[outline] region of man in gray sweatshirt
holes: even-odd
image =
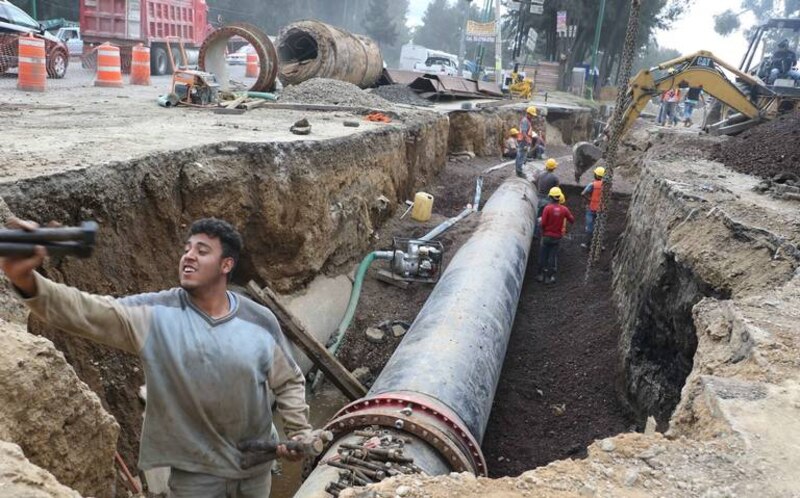
[[[288,436],[299,439],[310,433],[303,375],[292,358],[288,344],[274,315],[268,309],[226,289],[242,248],[241,236],[228,222],[211,218],[196,221],[190,229],[179,265],[180,287],[155,293],[141,294],[118,299],[90,294],[47,279],[34,270],[42,264],[47,252],[40,246],[34,256],[2,259],[2,269],[33,314],[51,325],[66,332],[138,355],[142,360],[148,388],[138,467],[144,469],[171,467],[170,496],[176,498],[268,498],[271,485],[271,462],[245,469],[240,466],[242,454],[236,445],[245,440],[274,439],[271,405],[274,397]],[[303,456],[279,446],[277,456],[295,460]],[[16,220],[18,227],[31,228],[30,224]]]

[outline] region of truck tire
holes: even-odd
[[[151,51],[151,71],[152,75],[157,76],[169,74],[172,72],[171,66],[167,52],[165,48],[160,46],[154,46]]]
[[[58,79],[64,78],[67,70],[69,58],[66,52],[60,49],[56,49],[51,52],[47,58],[47,71],[49,78]]]

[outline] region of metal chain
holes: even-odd
[[[622,119],[627,101],[627,90],[635,54],[638,35],[641,0],[631,0],[631,8],[623,51],[622,64],[622,84],[618,85],[621,89],[618,93],[613,114],[611,131],[608,144],[604,154],[606,171],[603,181],[600,208],[598,212],[591,243],[586,275],[587,280],[594,265],[599,261],[602,252],[606,229],[606,222],[613,184],[614,171],[618,146],[621,140],[624,123]]]

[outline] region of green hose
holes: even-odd
[[[277,98],[274,94],[265,92],[260,92],[248,91],[246,93],[248,97],[257,98],[273,101],[277,100]]]
[[[337,329],[335,343],[328,349],[335,357],[343,339],[345,332],[349,327],[354,317],[357,305],[360,295],[364,278],[369,267],[376,258],[377,252],[372,252],[365,256],[360,264],[356,273],[350,299],[344,316]]]

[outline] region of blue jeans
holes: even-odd
[[[515,166],[516,172],[518,176],[524,176],[523,166],[527,158],[528,146],[526,142],[522,141],[518,143],[516,159],[515,160]]]
[[[585,219],[585,229],[587,236],[587,247],[591,244],[593,236],[594,224],[597,216],[597,212],[587,209]]]
[[[659,111],[657,119],[657,124],[661,125],[664,124],[666,116],[666,102],[661,102],[659,107]]]
[[[542,237],[539,258],[540,272],[546,275],[551,274],[555,274],[557,267],[557,256],[560,239],[549,237]]]
[[[684,103],[684,120],[691,120],[692,114],[698,102],[696,101],[686,100]]]
[[[778,69],[774,67],[770,72],[768,83],[771,85],[781,76],[792,79],[796,81],[800,80],[800,71],[793,69],[789,70],[786,74],[782,75]]]

